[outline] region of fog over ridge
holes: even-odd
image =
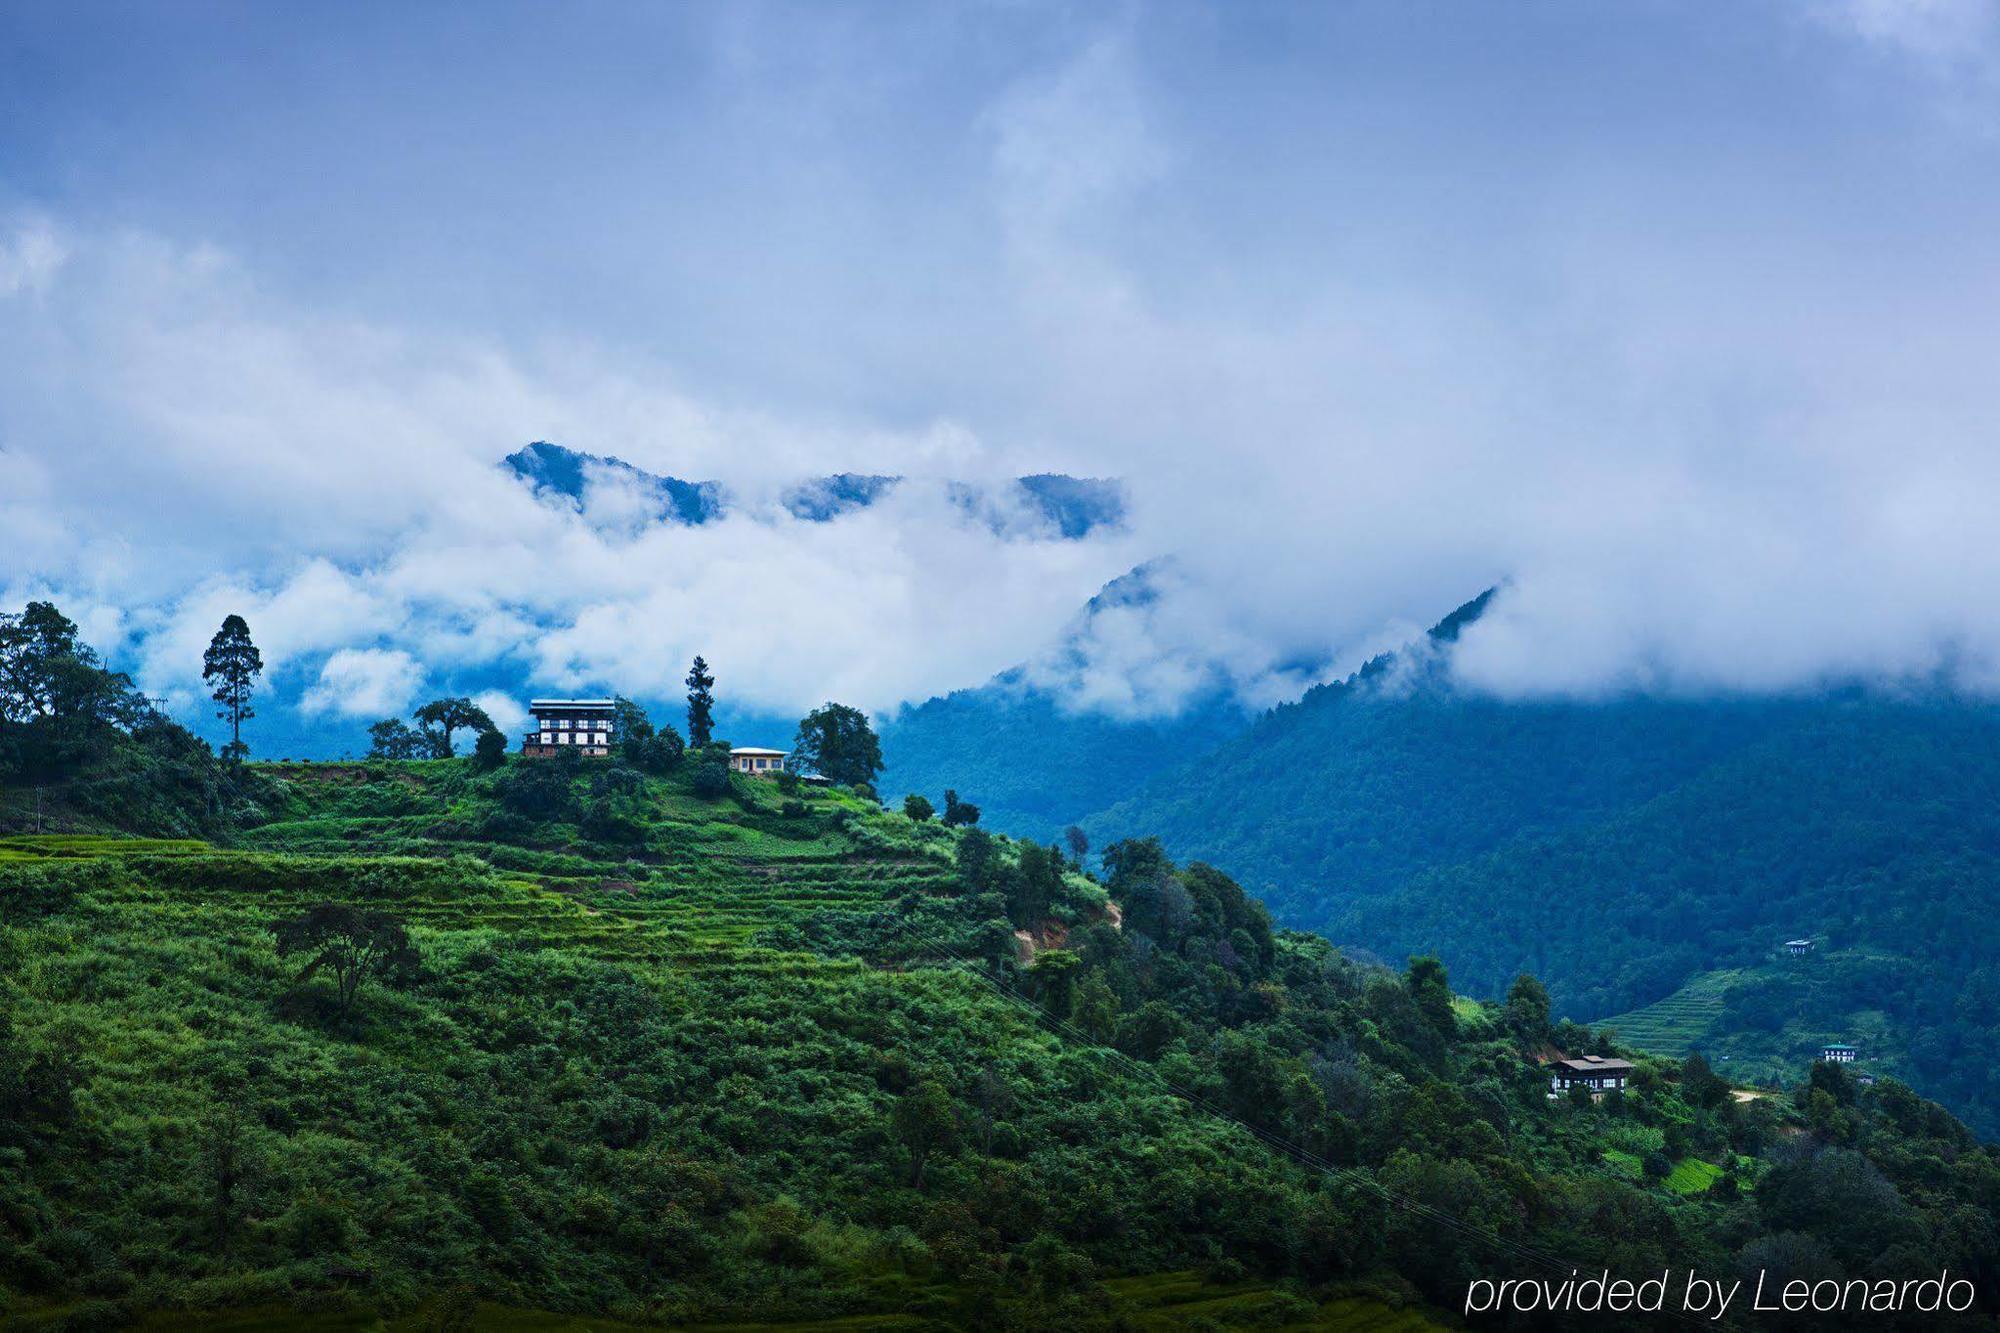
[[[1858,680],[2000,688],[2000,440],[1989,348],[2000,343],[2000,141],[1993,25],[1926,6],[1747,7],[1727,32],[1695,11],[1571,24],[1565,64],[1490,15],[1448,48],[1386,7],[1286,19],[1268,39],[1219,50],[1200,7],[1084,18],[1033,7],[935,22],[871,15],[857,32],[783,5],[716,23],[690,15],[631,37],[689,74],[662,86],[594,88],[599,49],[556,44],[570,77],[508,85],[509,55],[482,49],[443,74],[439,129],[473,147],[441,164],[377,103],[381,80],[458,37],[441,17],[410,25],[357,64],[330,62],[299,32],[272,41],[306,91],[254,136],[209,92],[149,84],[140,44],[164,41],[227,92],[245,77],[185,30],[139,21],[85,58],[136,83],[94,107],[23,66],[15,94],[45,102],[0,148],[0,600],[52,596],[177,714],[200,713],[199,654],[224,613],[247,616],[286,701],[329,725],[370,718],[481,672],[665,698],[700,650],[744,706],[785,713],[834,697],[883,711],[1027,664],[1025,679],[1081,709],[1156,718],[1223,691],[1259,709],[1341,676],[1495,582],[1505,589],[1450,653],[1461,684],[1510,696],[1802,689]],[[536,439],[733,489],[745,502],[698,526],[661,522],[629,480],[597,475],[579,505],[551,504],[497,465]],[[971,521],[950,489],[1047,472],[1124,481],[1126,523],[1068,540],[1035,520]],[[788,487],[842,472],[913,480],[819,522],[787,508]],[[1151,598],[1076,618],[1105,584],[1164,556]],[[60,166],[94,117],[121,132],[85,169]],[[881,42],[911,59],[863,81],[852,54]],[[509,138],[502,86],[549,129]],[[1435,65],[1437,100],[1413,107],[1393,90]],[[496,205],[518,190],[549,211],[537,225]],[[318,184],[291,172],[294,144],[314,146]],[[531,43],[541,19],[510,11],[502,26]],[[33,16],[13,16],[23,53],[42,39]]]

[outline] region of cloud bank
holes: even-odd
[[[138,187],[111,153],[81,196],[51,173],[0,214],[0,599],[54,594],[145,687],[191,714],[202,648],[224,613],[243,613],[298,706],[326,721],[397,710],[423,690],[455,688],[519,709],[499,679],[667,697],[699,650],[743,707],[790,713],[831,697],[878,709],[976,682],[1017,662],[1075,707],[1151,717],[1223,691],[1261,707],[1348,670],[1492,583],[1506,589],[1453,653],[1462,682],[1504,694],[1801,689],[1852,679],[2000,687],[2000,543],[1989,532],[2000,485],[2000,398],[1986,349],[2000,342],[2000,196],[1990,135],[1992,26],[1960,6],[1860,0],[1796,15],[1754,9],[1725,37],[1692,13],[1624,23],[1565,10],[1563,49],[1507,26],[1457,47],[1395,6],[1289,19],[1268,42],[1198,8],[1054,21],[1038,10],[849,26],[784,9],[658,40],[699,76],[608,94],[587,78],[541,80],[526,94],[550,131],[518,161],[428,165],[406,203],[363,173],[399,169],[395,130],[346,63],[274,116],[306,139],[352,115],[355,158],[329,140],[316,193],[265,161],[274,209],[320,207],[359,240],[316,247]],[[580,511],[539,500],[494,464],[535,438],[730,487],[741,503],[698,529],[649,521],[645,497],[604,476]],[[1134,499],[1126,530],[1065,542],[1031,524],[970,522],[945,485],[1045,470],[1124,478]],[[913,477],[876,505],[818,524],[794,518],[782,498],[799,479],[843,470]],[[259,156],[231,120],[168,102],[190,179]],[[528,171],[577,243],[423,193],[450,186],[475,199]],[[1152,597],[1073,618],[1106,581],[1161,556]],[[500,110],[470,75],[444,116],[472,143]],[[466,228],[462,254],[400,239],[440,220]]]

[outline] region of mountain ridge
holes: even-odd
[[[1000,487],[957,481],[946,482],[947,500],[961,513],[1005,534],[1017,530],[1019,513],[1029,515],[1038,528],[1062,540],[1081,540],[1099,531],[1121,528],[1126,520],[1125,488],[1120,481],[1045,473],[1018,477]],[[613,456],[594,455],[546,441],[535,441],[505,457],[500,465],[540,495],[556,497],[581,507],[595,471],[607,474],[653,498],[655,519],[700,527],[731,512],[733,496],[718,480],[690,481],[651,472]],[[872,506],[908,480],[891,474],[839,473],[800,481],[783,490],[779,503],[793,518],[808,522],[827,522]]]

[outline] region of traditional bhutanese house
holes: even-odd
[[[1551,1079],[1549,1097],[1556,1098],[1578,1087],[1587,1088],[1595,1098],[1607,1092],[1624,1090],[1635,1066],[1628,1061],[1593,1055],[1557,1060],[1550,1065]]]
[[[1835,1043],[1824,1045],[1821,1049],[1819,1059],[1824,1062],[1845,1064],[1854,1062],[1858,1056],[1857,1048],[1852,1045]]]
[[[535,699],[529,706],[534,718],[533,729],[524,738],[522,753],[527,756],[545,757],[571,749],[586,757],[604,757],[610,753],[616,701],[608,699]]]
[[[774,776],[784,769],[786,751],[757,747],[736,747],[731,750],[730,767],[736,771],[756,776]]]
[[[1812,939],[1796,939],[1787,941],[1783,946],[1786,953],[1793,957],[1802,957],[1812,952],[1814,946]]]

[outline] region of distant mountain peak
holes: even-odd
[[[1051,530],[1065,540],[1077,540],[1124,525],[1127,507],[1123,483],[1113,479],[1082,478],[1059,474],[1034,474],[995,484],[948,481],[947,493],[954,506],[1004,535],[1036,535]],[[731,495],[719,481],[688,481],[655,474],[615,457],[594,455],[538,440],[507,456],[501,464],[540,495],[560,497],[580,509],[595,472],[616,477],[642,491],[657,495],[661,520],[699,525],[723,516],[730,509]],[[806,522],[824,522],[873,506],[906,481],[898,475],[845,472],[802,480],[784,491],[779,501],[792,516]]]
[[[726,491],[715,481],[692,482],[651,473],[615,457],[593,455],[539,440],[506,457],[502,464],[540,495],[557,495],[580,509],[594,469],[617,476],[643,491],[657,495],[659,518],[697,526],[721,515],[726,507]]]

